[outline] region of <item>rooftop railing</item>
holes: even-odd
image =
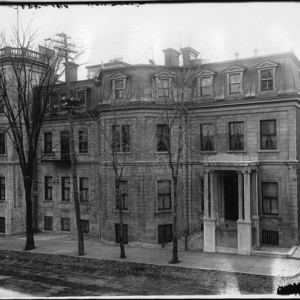
[[[38,61],[44,60],[46,54],[30,50],[24,47],[19,48],[15,48],[7,46],[7,47],[0,49],[0,58],[10,57],[14,57],[16,58],[18,57],[23,58],[23,57],[35,60],[40,60]]]

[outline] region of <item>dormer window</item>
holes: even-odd
[[[274,90],[276,89],[275,84],[275,71],[278,65],[270,62],[264,62],[256,67],[256,68],[258,72],[258,91],[269,91]]]
[[[210,96],[212,93],[212,81],[211,77],[205,77],[200,79],[200,95],[203,96]]]
[[[158,97],[165,97],[169,98],[170,95],[171,79],[165,78],[157,78],[157,85]]]
[[[127,76],[121,74],[117,74],[111,78],[112,82],[112,95],[113,99],[122,99],[126,98],[126,86]]]
[[[117,99],[121,99],[124,98],[125,92],[125,80],[123,79],[119,80],[115,80],[114,83],[114,93],[115,97],[113,98]]]
[[[171,98],[172,84],[174,77],[173,75],[167,72],[162,72],[155,75],[154,74],[155,79],[156,89],[156,97],[165,98]]]
[[[227,94],[231,95],[244,93],[243,92],[243,75],[244,69],[239,67],[231,67],[224,72],[227,73]]]
[[[229,74],[229,93],[231,94],[240,93],[241,83],[241,75],[240,73],[237,73],[233,74]]]
[[[199,97],[212,96],[213,96],[213,79],[214,73],[210,71],[206,70],[204,70],[196,75],[197,79],[197,93]]]
[[[270,70],[261,70],[261,90],[263,91],[268,90],[272,90],[273,88],[273,70],[269,69]]]

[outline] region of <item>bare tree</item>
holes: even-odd
[[[187,158],[188,146],[187,144],[189,139],[188,135],[190,126],[188,120],[190,109],[193,104],[195,95],[194,88],[195,88],[196,74],[199,68],[190,66],[188,67],[183,66],[181,71],[177,75],[177,79],[171,85],[169,80],[157,77],[157,85],[155,93],[162,100],[162,111],[159,118],[166,126],[162,127],[157,133],[157,148],[166,153],[165,157],[158,160],[165,159],[165,165],[170,170],[173,188],[172,191],[173,204],[172,209],[173,229],[172,248],[172,258],[171,263],[178,263],[178,240],[179,236],[178,223],[178,208],[181,200],[182,206],[186,205],[186,211],[188,212],[188,181],[186,168],[188,163]],[[189,233],[188,214],[185,217],[187,222],[185,230],[185,242],[187,250],[187,237]],[[186,190],[182,193],[182,186]],[[186,179],[184,182],[184,176]]]
[[[126,166],[128,155],[132,150],[132,146],[130,137],[133,131],[133,126],[129,124],[124,125],[120,123],[120,114],[122,114],[122,103],[121,105],[115,100],[111,100],[108,114],[105,117],[103,112],[101,112],[96,116],[89,112],[87,114],[90,119],[96,123],[104,143],[103,150],[105,156],[110,162],[113,173],[115,189],[115,207],[119,214],[119,231],[118,233],[120,245],[120,258],[126,258],[124,243],[125,243],[124,234],[123,211],[127,209],[128,201],[128,187],[127,183],[124,179],[124,170]]]
[[[3,33],[0,37],[1,48],[0,51],[0,82],[1,110],[4,114],[8,123],[7,133],[12,141],[18,156],[24,184],[26,208],[26,241],[25,250],[29,250],[35,248],[34,239],[32,207],[33,209],[32,190],[34,174],[34,168],[37,158],[39,137],[46,111],[52,92],[53,85],[57,79],[56,75],[61,71],[61,64],[63,57],[59,52],[52,50],[48,47],[39,47],[39,52],[33,50],[35,45],[36,32],[31,33],[29,25],[22,33],[21,39],[17,30],[13,30],[13,40],[16,42],[8,43]]]

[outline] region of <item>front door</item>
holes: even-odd
[[[238,218],[238,179],[237,174],[233,174],[235,175],[224,177],[224,194],[225,214],[225,219],[228,220],[232,220],[236,221]]]

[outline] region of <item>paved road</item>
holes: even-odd
[[[123,273],[121,269],[110,270],[106,268],[98,268],[87,266],[72,264],[71,265],[29,261],[13,259],[3,259],[0,263],[0,297],[18,296],[55,297],[78,296],[118,296],[141,295],[276,295],[278,284],[273,277],[243,274],[238,274],[216,271],[202,270],[195,275],[191,273],[184,276],[179,275],[178,270],[174,271],[174,276],[169,274],[163,274],[163,271],[156,272],[151,272],[139,265],[134,264],[130,272]]]

